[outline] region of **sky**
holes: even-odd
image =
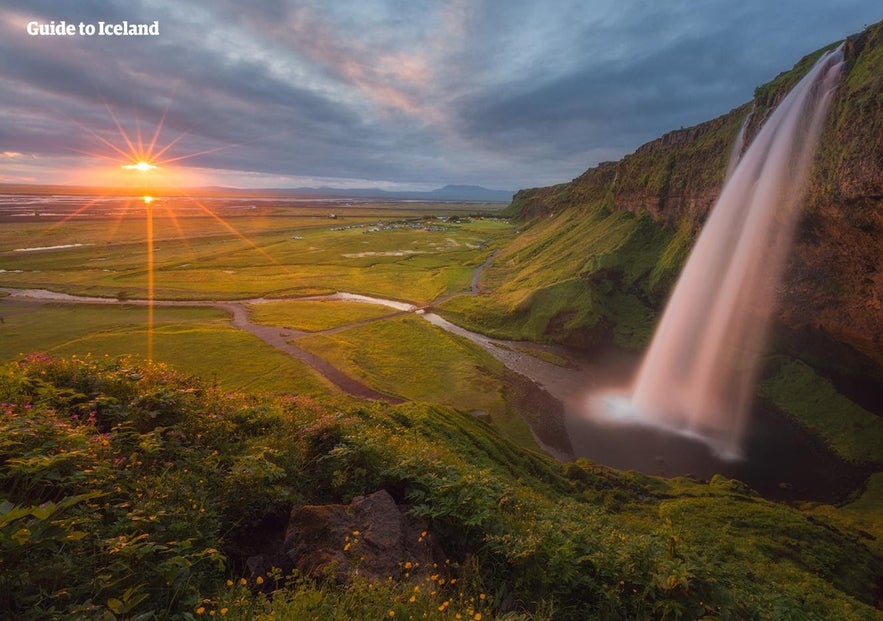
[[[153,174],[163,184],[257,187],[366,187],[425,190],[449,184],[473,184],[512,191],[568,181],[600,161],[616,160],[663,133],[714,118],[752,99],[754,88],[794,65],[803,56],[883,18],[880,0],[510,0],[212,0],[26,0],[5,0],[0,10],[0,183],[127,184],[139,174]],[[158,36],[41,36],[28,34],[28,22],[74,24],[158,24]],[[137,160],[139,150],[152,152],[159,169],[144,173],[119,168]]]

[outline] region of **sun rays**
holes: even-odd
[[[191,205],[197,209],[197,217],[208,217],[271,263],[285,270],[283,266],[256,243],[238,230],[228,220],[205,204],[193,186],[198,177],[182,162],[241,145],[228,145],[181,153],[188,132],[180,133],[169,139],[164,139],[168,110],[167,108],[149,132],[143,132],[142,122],[136,113],[128,131],[109,105],[105,105],[114,130],[102,132],[72,120],[94,143],[93,149],[76,152],[102,163],[99,167],[83,168],[78,177],[79,184],[86,181],[94,187],[96,196],[84,197],[84,204],[59,221],[52,229],[61,226],[118,196],[120,205],[114,212],[108,211],[98,214],[109,219],[107,243],[131,243],[135,240],[118,239],[120,224],[126,218],[144,218],[145,276],[143,295],[147,311],[146,340],[147,360],[154,358],[154,311],[157,289],[157,257],[158,243],[155,218],[167,218],[172,224],[178,240],[193,252],[180,220],[183,209],[175,209],[180,204]],[[132,191],[129,196],[120,192]]]

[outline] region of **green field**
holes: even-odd
[[[440,296],[469,288],[472,270],[484,261],[491,247],[512,231],[509,223],[494,219],[449,222],[432,217],[380,220],[357,213],[350,217],[324,218],[312,217],[234,218],[221,222],[211,218],[155,219],[152,249],[154,296],[158,299],[233,299],[303,295],[340,290],[407,300],[418,304],[427,303]],[[127,219],[119,222],[96,219],[68,224],[4,223],[0,238],[0,286],[49,289],[74,294],[143,299],[149,295],[146,223]],[[27,248],[82,244],[71,248],[22,252],[22,239],[28,239]]]
[[[282,301],[248,305],[248,310],[251,320],[260,324],[283,327],[312,332],[327,330],[358,322],[366,321],[390,315],[399,311],[385,306],[356,302],[345,302],[330,300],[304,300],[302,301]]]
[[[413,315],[406,315],[364,325],[330,335],[320,334],[297,339],[297,345],[322,357],[341,369],[385,393],[397,395],[412,401],[436,403],[487,415],[501,432],[525,446],[537,447],[527,426],[505,400],[504,366],[478,346],[444,331]]]
[[[375,389],[407,398],[453,405],[465,410],[482,412],[526,444],[534,446],[533,438],[503,398],[501,366],[477,347],[463,343],[415,318],[352,329],[345,327],[397,314],[393,308],[369,304],[326,300],[293,300],[288,298],[342,291],[395,299],[418,305],[469,290],[474,270],[511,237],[513,228],[505,219],[464,217],[470,205],[334,205],[333,219],[323,206],[300,210],[264,207],[255,215],[175,217],[157,207],[149,231],[144,209],[120,218],[78,217],[62,222],[6,222],[0,230],[0,287],[39,288],[71,294],[134,300],[149,298],[151,273],[154,299],[209,301],[264,298],[272,301],[247,305],[250,320],[256,324],[313,332],[344,328],[343,333],[297,342]],[[248,332],[231,327],[229,314],[214,307],[156,307],[151,330],[146,308],[139,306],[3,302],[0,296],[0,360],[14,360],[34,350],[57,356],[147,356],[218,383],[223,389],[305,394],[338,393],[337,389],[310,367]]]
[[[326,394],[335,390],[328,382],[305,364],[267,345],[255,336],[230,327],[227,314],[213,308],[155,308],[153,339],[153,360],[171,364],[182,371],[218,382],[222,388],[238,391],[309,394]],[[14,360],[37,350],[55,356],[115,356],[129,355],[144,358],[148,352],[147,309],[140,307],[59,304],[49,305],[16,305],[0,300],[0,314],[5,320],[0,326],[0,360]]]

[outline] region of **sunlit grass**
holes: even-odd
[[[206,308],[167,308],[157,307],[154,318],[154,361],[171,363],[179,370],[216,381],[223,389],[262,392],[309,394],[327,394],[335,390],[327,381],[303,363],[267,345],[251,334],[230,327],[228,315],[222,311]],[[90,305],[13,306],[0,303],[0,314],[5,318],[0,327],[0,360],[16,360],[23,354],[38,351],[59,355],[119,356],[129,354],[145,357],[147,353],[146,309],[142,307],[109,307]]]
[[[416,222],[415,226],[434,227],[430,230],[413,229],[409,222],[386,230],[362,215],[345,219],[233,217],[231,226],[243,236],[234,235],[212,218],[154,218],[154,294],[159,299],[215,299],[303,295],[340,290],[411,301],[420,305],[443,295],[469,288],[472,270],[489,254],[486,245],[511,230],[507,222],[477,221],[461,225],[437,223],[433,218]],[[124,290],[131,299],[148,296],[144,223],[124,220],[111,226],[98,219],[74,222],[53,228],[50,224],[5,224],[0,240],[0,286],[50,289],[70,293],[113,297]],[[28,253],[2,252],[23,246],[22,239],[40,239],[39,245],[86,244],[80,247]]]
[[[486,414],[503,434],[528,447],[537,447],[525,423],[509,407],[505,400],[502,364],[476,345],[452,335],[411,314],[364,325],[330,335],[322,334],[296,339],[297,345],[322,357],[380,391],[401,396],[409,400],[437,403]]]
[[[256,323],[314,332],[333,328],[361,321],[374,319],[395,313],[395,310],[385,306],[355,302],[345,302],[330,300],[305,300],[301,301],[285,301],[254,304],[248,306],[250,319]]]

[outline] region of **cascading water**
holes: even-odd
[[[822,123],[839,77],[844,55],[839,49],[825,54],[774,110],[730,175],[688,259],[636,377],[628,403],[617,406],[619,416],[694,436],[704,441],[723,457],[738,457],[755,385],[760,352],[766,339],[771,313],[799,214],[798,208],[818,141]]]

